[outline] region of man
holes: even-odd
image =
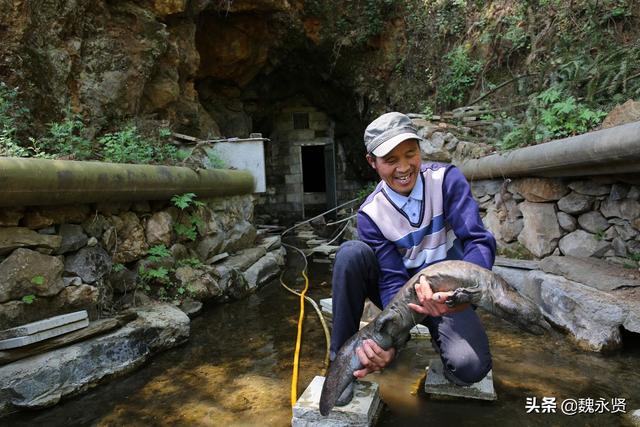
[[[394,112],[381,115],[366,128],[364,136],[368,162],[382,180],[359,208],[357,228],[360,240],[344,242],[336,256],[333,277],[333,328],[331,340],[331,355],[332,359],[345,341],[357,331],[366,297],[380,308],[384,307],[411,276],[424,267],[443,260],[460,259],[491,269],[495,258],[495,239],[482,225],[477,204],[471,195],[469,184],[458,169],[450,165],[438,163],[422,163],[417,129],[405,114]],[[475,311],[469,305],[450,309],[444,303],[447,293],[433,293],[423,277],[415,287],[421,305],[409,304],[412,309],[428,316],[423,323],[429,328],[434,347],[442,357],[446,378],[459,385],[468,385],[482,379],[492,366],[487,336]],[[364,368],[353,373],[359,379],[372,372],[380,371],[392,361],[396,353],[396,348],[384,350],[370,339],[356,350]],[[338,405],[348,403],[353,393],[352,386],[339,398]]]

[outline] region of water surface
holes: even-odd
[[[151,426],[174,425],[225,426],[290,426],[290,381],[298,315],[298,298],[284,290],[276,279],[248,298],[227,304],[209,306],[201,316],[192,320],[191,339],[187,344],[158,355],[141,370],[99,386],[81,396],[69,399],[50,409],[18,414],[3,420],[14,426],[38,425],[57,426]],[[387,405],[383,411],[380,422],[381,426],[445,426],[449,425],[468,426],[620,426],[620,414],[611,414],[611,402],[606,413],[563,415],[559,405],[566,399],[625,399],[627,411],[640,408],[640,349],[627,350],[608,357],[577,350],[565,339],[529,335],[487,314],[481,314],[489,335],[494,362],[494,381],[499,401],[487,402],[455,399],[439,400],[426,396],[422,390],[426,365],[436,356],[427,340],[412,340],[391,367],[368,378],[379,382],[382,396]],[[314,311],[307,305],[300,365],[299,393],[322,371],[325,348],[323,333]],[[316,300],[330,295],[329,274],[326,268],[311,265],[311,294]],[[557,399],[556,414],[526,412],[526,399],[536,397],[539,403],[544,397]],[[289,269],[285,281],[301,289],[301,280]],[[589,406],[586,400],[581,407],[588,410]]]

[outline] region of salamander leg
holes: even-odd
[[[461,304],[470,303],[476,303],[480,300],[481,296],[481,290],[478,288],[458,288],[454,290],[452,295],[447,298],[445,302],[448,307],[454,307]]]

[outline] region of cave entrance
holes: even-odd
[[[337,188],[342,182],[340,172],[336,165],[336,157],[340,154],[334,139],[334,123],[327,113],[318,109],[301,97],[294,97],[281,104],[274,114],[269,117],[269,129],[267,134],[270,141],[265,147],[267,188],[263,206],[258,204],[260,213],[288,221],[292,221],[311,217],[333,208],[337,205]],[[260,126],[267,129],[263,121]]]

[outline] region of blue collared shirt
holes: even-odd
[[[394,205],[406,213],[412,223],[416,223],[419,222],[420,209],[423,198],[423,185],[421,177],[418,176],[414,187],[409,195],[405,196],[396,192],[388,186],[386,182],[383,183],[384,189]]]

